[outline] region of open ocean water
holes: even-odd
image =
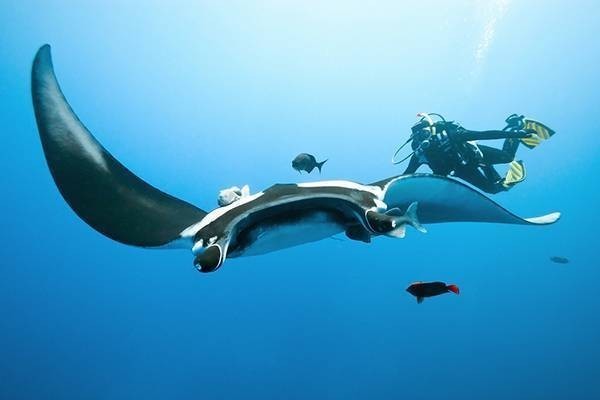
[[[1,1],[0,8],[1,229],[0,234],[0,399],[586,399],[600,398],[600,270],[598,258],[600,143],[599,113],[600,5],[594,1],[347,1]],[[546,123],[558,133],[534,150],[518,149],[529,173],[525,182],[493,199],[525,217],[560,210],[564,216],[556,225],[540,227],[463,223],[429,225],[426,236],[409,228],[406,239],[379,238],[369,245],[348,240],[327,240],[258,257],[231,259],[213,275],[195,272],[190,252],[140,249],[115,243],[86,226],[63,201],[46,166],[33,113],[30,89],[31,62],[38,47],[51,43],[55,69],[65,95],[85,125],[116,158],[154,186],[210,211],[221,188],[249,184],[254,193],[279,182],[345,179],[368,183],[401,173],[404,167],[390,165],[391,154],[408,136],[418,111],[438,112],[472,129],[500,129],[509,113],[521,113]],[[415,280],[439,280],[460,285],[461,294],[432,298],[419,305],[404,289]],[[321,174],[299,175],[289,164],[300,151],[329,159]],[[551,256],[568,257],[570,264],[552,263]]]

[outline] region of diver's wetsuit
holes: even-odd
[[[517,131],[490,130],[486,131],[473,131],[467,130],[453,122],[439,121],[427,130],[416,131],[413,135],[412,146],[414,153],[404,174],[414,173],[423,164],[427,164],[436,175],[453,175],[466,181],[486,192],[492,194],[508,190],[504,183],[502,178],[495,169],[493,165],[511,163],[514,159],[519,143],[519,139],[530,136],[527,132],[521,130]],[[479,140],[493,140],[496,139],[505,139],[503,148],[499,149],[483,145],[478,145],[469,142]]]

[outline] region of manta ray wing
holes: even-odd
[[[54,74],[49,45],[45,45],[39,49],[34,60],[32,71],[32,98],[39,132],[48,165],[59,191],[70,206],[87,224],[108,237],[126,244],[145,247],[156,247],[165,245],[178,238],[181,231],[202,219],[207,214],[203,210],[154,188],[127,169],[100,144],[79,120],[65,99]]]
[[[373,184],[384,189],[384,201],[390,209],[398,207],[404,210],[413,202],[418,202],[418,210],[419,220],[423,223],[464,222],[484,222],[529,225],[544,225],[556,222],[561,216],[557,212],[534,218],[522,218],[507,210],[483,194],[456,180],[441,176],[426,174],[415,174],[392,178]]]

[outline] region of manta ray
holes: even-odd
[[[47,163],[55,183],[63,197],[76,214],[91,227],[107,237],[124,244],[149,248],[186,248],[192,250],[195,266],[202,272],[214,272],[229,258],[258,255],[328,238],[344,232],[350,239],[367,242],[378,236],[405,237],[405,226],[410,225],[424,233],[423,224],[451,222],[481,222],[526,225],[544,225],[556,222],[560,216],[557,212],[533,218],[520,218],[481,193],[451,178],[426,174],[397,176],[366,185],[349,181],[324,181],[296,184],[278,184],[258,193],[242,197],[238,200],[209,212],[155,188],[134,174],[109,153],[79,120],[62,93],[55,75],[49,45],[44,45],[37,51],[32,68],[32,98],[38,129]]]

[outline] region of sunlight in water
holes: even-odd
[[[478,13],[481,13],[485,22],[480,38],[478,41],[474,56],[475,60],[475,69],[474,74],[478,75],[484,62],[489,49],[493,42],[498,24],[499,24],[505,15],[509,7],[511,0],[498,0],[490,2],[479,0],[477,3]]]

